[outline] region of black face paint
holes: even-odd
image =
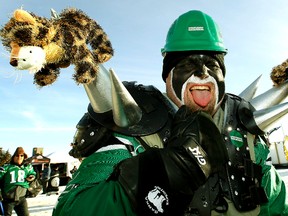
[[[212,57],[207,55],[203,55],[195,54],[196,55],[191,55],[179,62],[176,66],[173,71],[172,86],[175,92],[177,97],[181,100],[181,92],[183,84],[193,75],[194,75],[200,78],[204,78],[210,75],[211,76],[216,80],[218,86],[219,92],[217,104],[223,97],[225,92],[225,86],[224,79],[221,68],[220,67],[217,61],[217,60]]]

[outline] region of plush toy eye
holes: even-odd
[[[32,53],[31,49],[29,52]]]

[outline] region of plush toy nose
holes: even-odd
[[[17,67],[18,66],[18,62],[17,59],[11,59],[10,61],[10,65],[14,67]]]

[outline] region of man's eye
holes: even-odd
[[[207,65],[206,66],[209,68],[220,68],[219,64],[216,62],[209,62],[205,64]]]
[[[208,66],[211,68],[218,68],[220,67],[216,64],[212,64]]]

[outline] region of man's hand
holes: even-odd
[[[182,215],[189,204],[196,190],[205,183],[211,174],[221,169],[228,158],[226,148],[221,134],[211,118],[208,114],[201,112],[193,113],[183,105],[177,112],[174,119],[171,132],[171,138],[168,143],[168,146],[163,149],[150,148],[134,157],[123,160],[115,169],[110,180],[118,180],[123,187],[130,199],[132,205],[136,210],[138,215],[155,215],[155,212],[161,212],[161,215]]]
[[[170,140],[167,147],[173,148],[177,147],[184,148],[188,154],[196,161],[204,172],[206,172],[208,167],[202,166],[204,164],[209,163],[212,169],[208,171],[212,173],[219,171],[223,166],[224,163],[228,161],[228,155],[226,147],[221,134],[210,115],[202,111],[195,112],[191,112],[186,106],[182,106],[178,111],[175,116],[173,123]],[[185,160],[187,159],[185,155],[182,156],[185,156]]]
[[[29,175],[26,179],[28,182],[32,182],[35,178],[35,176],[33,175]]]

